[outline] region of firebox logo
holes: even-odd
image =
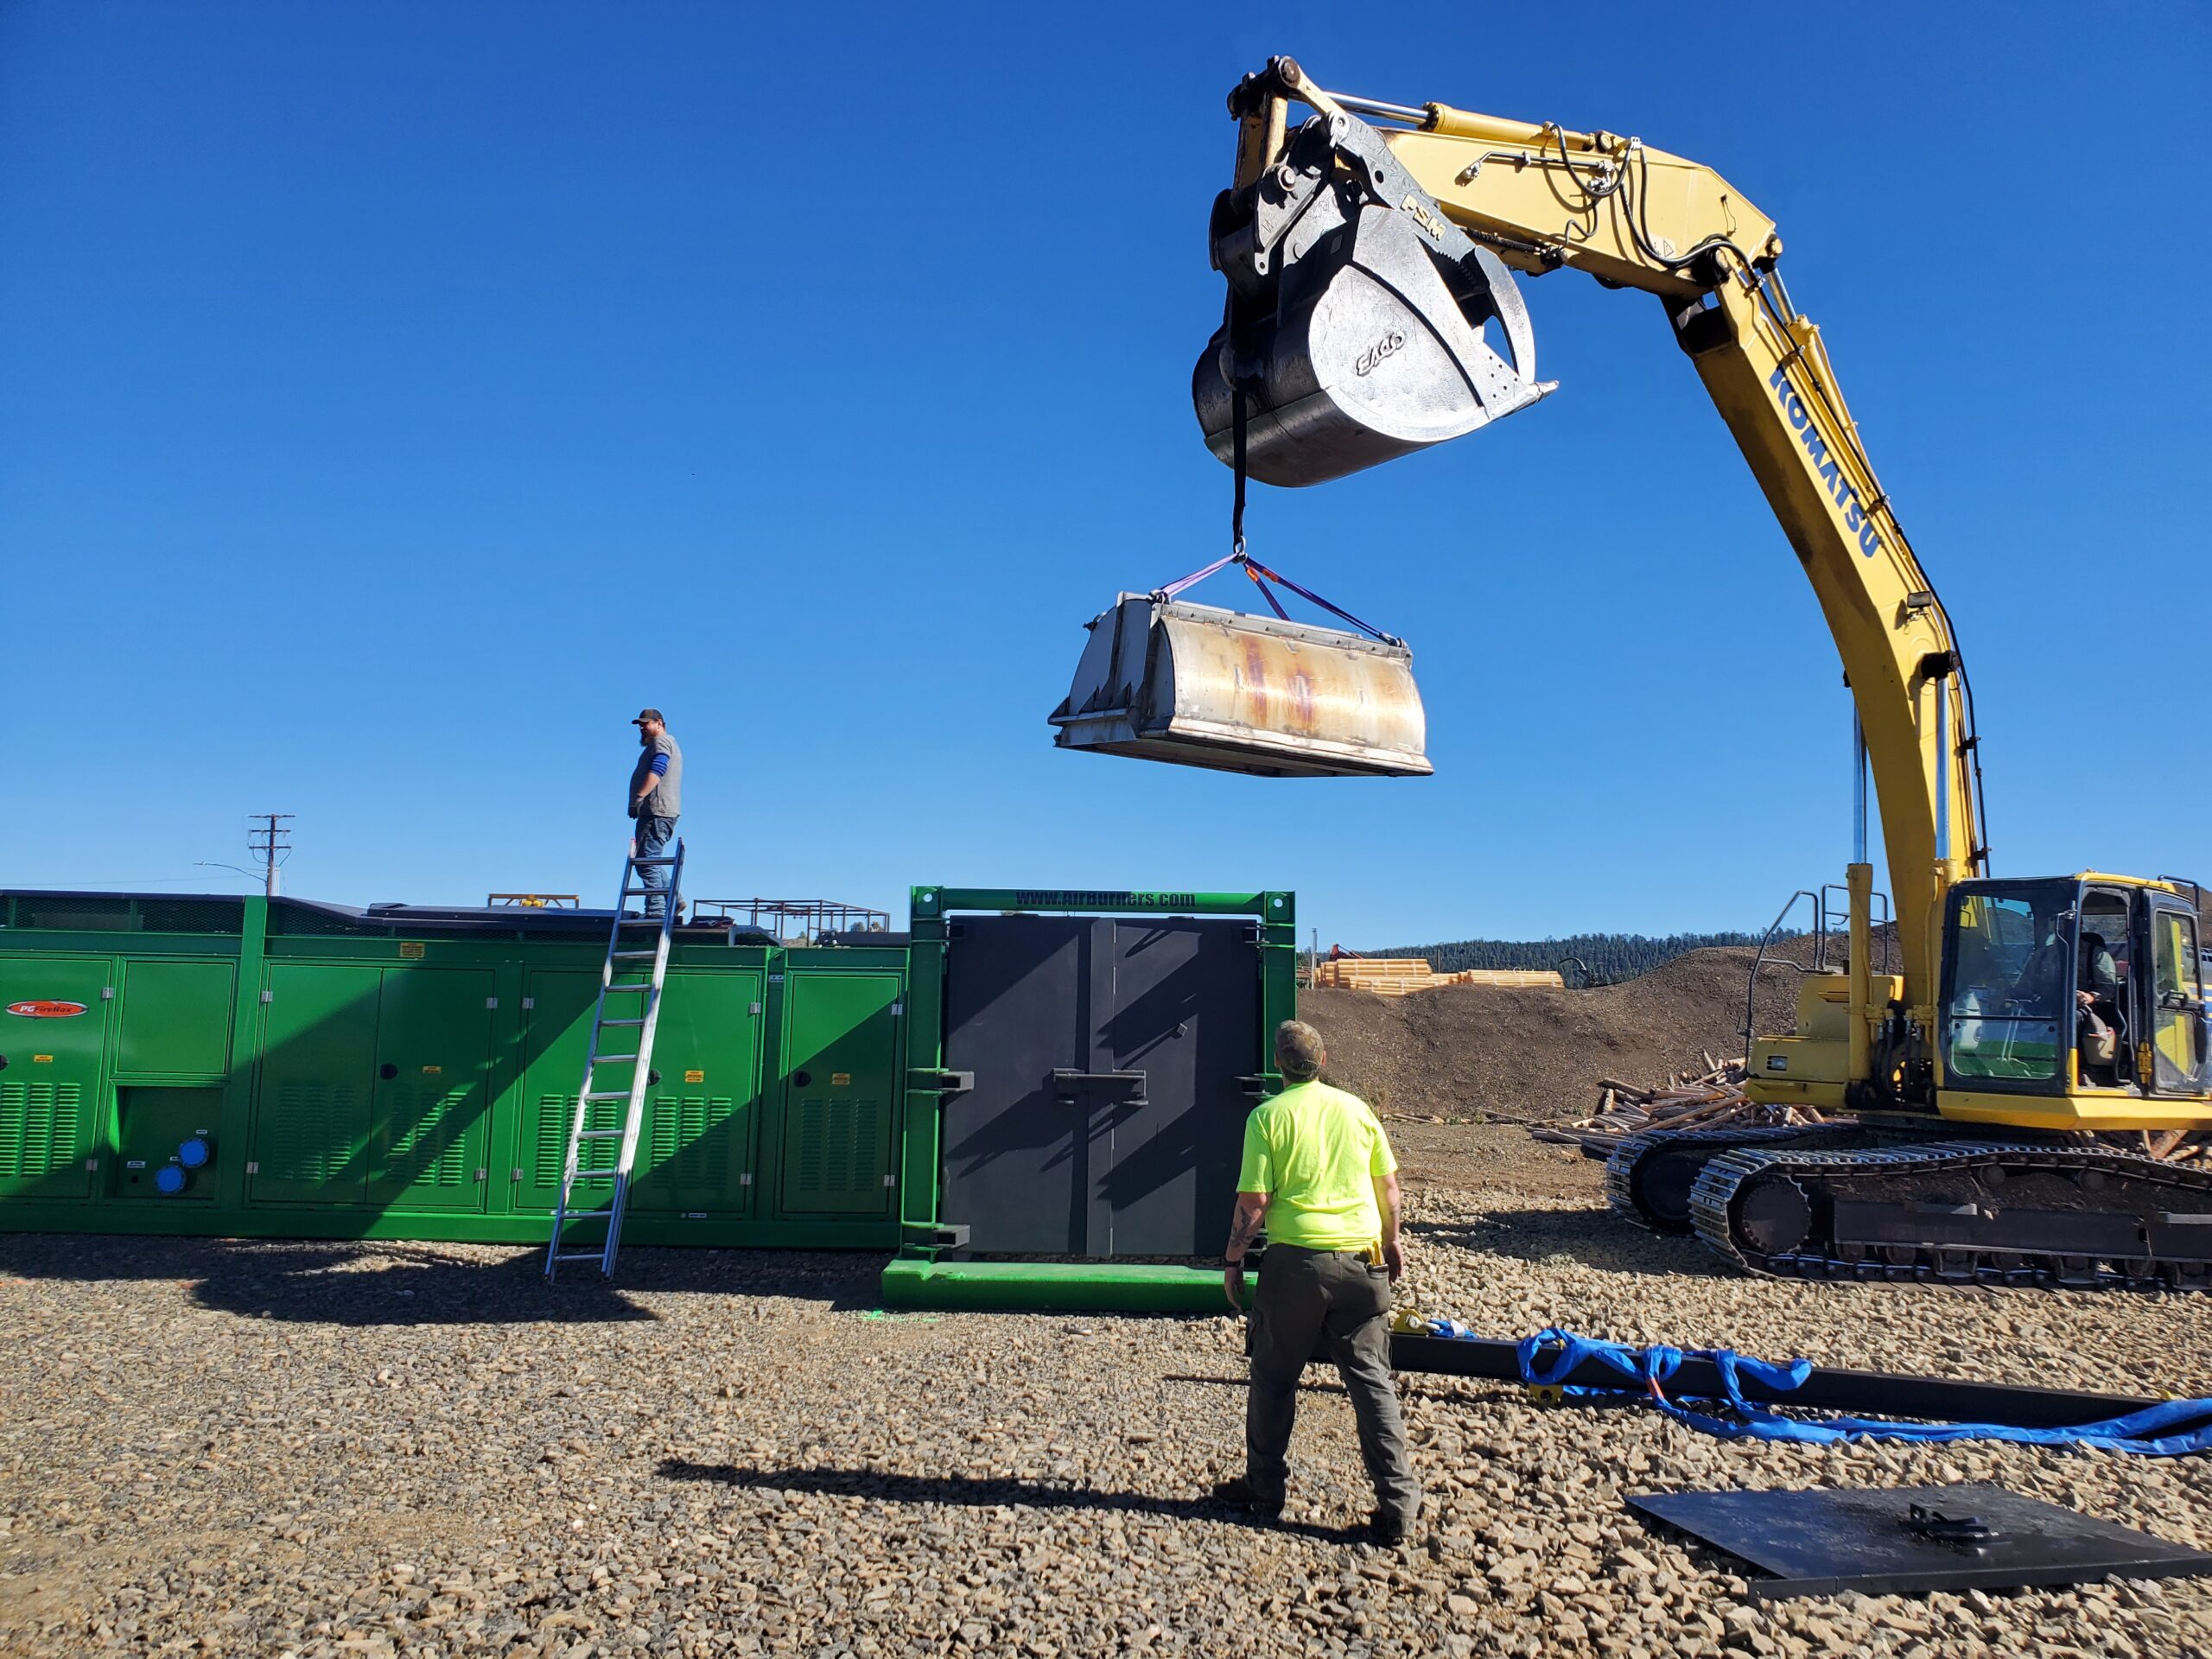
[[[6,1013],[21,1017],[41,1019],[68,1018],[83,1014],[88,1011],[86,1005],[76,1001],[52,1000],[27,1000],[10,1003],[6,1006]]]

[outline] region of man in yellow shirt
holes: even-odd
[[[1268,1243],[1253,1304],[1245,1477],[1218,1487],[1217,1498],[1270,1516],[1283,1506],[1299,1378],[1324,1336],[1354,1408],[1362,1455],[1378,1498],[1369,1535],[1384,1546],[1402,1543],[1420,1511],[1421,1491],[1407,1455],[1402,1421],[1389,1366],[1388,1319],[1391,1288],[1403,1271],[1396,1162],[1379,1122],[1363,1101],[1317,1081],[1327,1057],[1319,1032],[1295,1020],[1279,1027],[1274,1046],[1286,1088],[1253,1110],[1247,1122],[1238,1190],[1225,1258],[1224,1287],[1232,1307],[1243,1308],[1244,1255],[1264,1226]]]

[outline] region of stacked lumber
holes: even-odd
[[[1349,957],[1323,961],[1317,965],[1314,982],[1319,987],[1357,989],[1385,995],[1399,995],[1452,985],[1479,985],[1501,988],[1563,988],[1564,981],[1555,970],[1464,970],[1437,974],[1425,958],[1370,958]]]
[[[1568,1123],[1533,1126],[1531,1135],[1544,1141],[1580,1147],[1586,1154],[1602,1157],[1630,1136],[1653,1130],[1694,1130],[1809,1125],[1828,1121],[1824,1115],[1807,1107],[1765,1105],[1749,1099],[1741,1087],[1745,1073],[1741,1059],[1718,1062],[1703,1053],[1706,1070],[1676,1074],[1658,1087],[1643,1088],[1612,1079],[1601,1080],[1599,1111]]]

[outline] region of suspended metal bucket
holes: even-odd
[[[1236,391],[1243,394],[1249,475],[1282,486],[1329,480],[1469,432],[1537,401],[1554,388],[1535,381],[1533,333],[1519,292],[1503,263],[1449,222],[1370,125],[1342,112],[1310,120],[1255,182],[1219,198],[1211,225],[1212,260],[1230,286],[1226,316],[1194,367],[1192,399],[1209,447],[1222,461],[1234,465]],[[1493,324],[1504,355],[1484,336]]]
[[[1163,598],[1126,593],[1087,626],[1090,634],[1067,698],[1052,715],[1056,747],[1268,776],[1420,776],[1433,771],[1425,754],[1425,717],[1406,645],[1352,633]]]

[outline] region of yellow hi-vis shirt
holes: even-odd
[[[1367,1250],[1379,1245],[1382,1224],[1372,1183],[1398,1167],[1381,1124],[1366,1103],[1355,1096],[1315,1081],[1288,1087],[1254,1109],[1247,1121],[1237,1190],[1270,1195],[1264,1228],[1270,1242],[1319,1250]]]

